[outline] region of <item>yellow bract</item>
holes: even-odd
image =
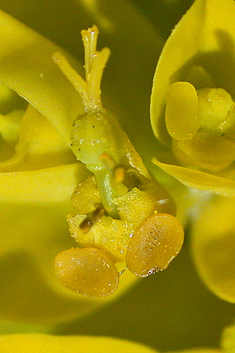
[[[220,349],[212,348],[194,348],[196,349],[191,349],[183,350],[181,353],[223,353],[225,352]],[[167,352],[168,353],[177,353],[177,352]],[[179,353],[180,353],[179,351],[178,352]]]
[[[200,274],[209,288],[221,298],[230,302],[235,303],[235,239],[234,235],[235,229],[234,206],[235,200],[234,198],[217,197],[212,197],[206,205],[199,210],[199,218],[194,223],[192,227],[192,250],[195,263]]]
[[[90,174],[81,163],[74,164],[75,159],[70,148],[70,136],[72,121],[83,109],[80,97],[52,60],[52,54],[57,51],[65,52],[59,47],[0,10],[0,35],[1,39],[0,56],[0,80],[3,84],[0,88],[1,101],[0,105],[1,121],[0,189],[1,193],[0,207],[1,211],[1,235],[2,243],[0,255],[0,278],[2,285],[0,308],[2,318],[41,323],[59,322],[87,314],[97,306],[107,302],[106,300],[98,301],[80,298],[74,293],[70,293],[59,284],[54,274],[53,259],[58,252],[75,245],[68,235],[66,216],[71,210],[70,197],[76,185]],[[148,24],[136,10],[131,11],[132,7],[120,1],[117,10],[109,17],[109,21],[114,23],[113,28],[118,27],[119,11],[126,11],[133,24],[132,32],[137,38],[136,22],[146,35],[142,41],[147,46],[158,41],[157,37]],[[77,12],[81,29],[95,22],[79,3]],[[129,286],[135,280],[131,274],[125,273],[118,293],[123,292],[125,286]],[[120,43],[127,37],[122,28],[116,43],[121,56],[126,51]],[[80,73],[83,71],[82,64],[65,54]],[[78,42],[79,33],[72,39],[72,28],[68,42]],[[115,36],[109,30],[106,34],[111,42]],[[113,6],[112,1],[107,1],[108,6]],[[28,101],[30,104],[25,112]],[[101,15],[105,9],[100,9]],[[135,45],[130,43],[135,51]],[[127,57],[126,62],[131,63]]]
[[[222,334],[221,345],[225,352],[228,353],[233,353],[235,349],[235,326],[233,325],[231,326],[225,327]]]
[[[118,353],[122,352],[135,353],[157,353],[157,351],[137,343],[105,337],[77,336],[56,336],[40,334],[32,334],[24,335],[17,334],[13,335],[0,336],[0,349],[1,353],[16,353],[16,349],[18,353],[68,353],[100,353],[107,352]]]
[[[130,241],[127,250],[126,261],[127,267],[131,272],[140,277],[145,277],[156,272],[164,270],[180,251],[182,247],[184,239],[184,231],[182,226],[176,218],[168,214],[161,214],[157,213],[146,219],[139,227],[138,227]]]

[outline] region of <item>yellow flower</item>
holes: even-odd
[[[55,270],[59,279],[65,287],[86,296],[99,297],[110,295],[117,289],[120,275],[127,269],[139,277],[146,277],[156,272],[164,270],[181,249],[184,237],[183,227],[174,216],[175,211],[174,204],[168,195],[148,172],[143,164],[141,159],[128,137],[122,129],[113,113],[103,107],[100,94],[100,82],[104,67],[110,54],[109,48],[103,48],[100,52],[96,48],[98,33],[98,29],[95,25],[87,30],[82,31],[85,55],[85,80],[76,72],[64,56],[60,52],[53,53],[53,59],[80,95],[85,112],[74,120],[70,136],[72,150],[78,161],[83,162],[92,174],[80,182],[76,188],[71,198],[74,210],[68,217],[69,226],[72,237],[77,241],[79,248],[72,248],[58,254],[55,260]]]
[[[235,121],[234,112],[235,104],[234,77],[234,56],[233,49],[235,34],[233,23],[235,18],[235,5],[233,0],[196,0],[190,9],[175,28],[165,45],[158,63],[154,79],[151,103],[151,119],[153,130],[158,140],[166,146],[168,161],[159,156],[160,161],[153,159],[155,163],[165,171],[190,187],[212,191],[226,195],[234,195],[235,184],[234,177],[235,141],[233,133]]]
[[[160,142],[165,145],[165,153],[152,161],[158,166],[175,178],[190,188],[207,191],[203,193],[190,189],[186,198],[196,206],[192,208],[192,233],[191,242],[194,261],[201,276],[209,288],[221,298],[234,303],[235,299],[234,283],[235,277],[233,259],[235,250],[234,241],[234,216],[233,212],[235,191],[234,169],[235,153],[235,114],[234,66],[235,62],[233,49],[235,37],[234,25],[235,17],[235,2],[230,0],[196,0],[192,6],[176,27],[166,43],[158,63],[154,79],[151,103],[151,120],[154,133]],[[187,206],[182,205],[184,215]],[[223,195],[217,197],[213,194]]]
[[[60,48],[22,26],[6,15],[0,15],[8,20],[10,25],[0,27],[0,33],[4,43],[1,55],[6,55],[8,42],[5,30],[10,30],[10,39],[17,39],[10,49],[15,54],[14,69],[19,61],[16,78],[3,60],[2,74],[9,73],[9,87],[1,86],[1,145],[6,153],[1,155],[2,159],[1,183],[0,190],[3,196],[1,208],[2,216],[1,230],[4,240],[0,256],[1,283],[0,306],[1,318],[16,319],[17,323],[0,321],[0,331],[5,334],[16,332],[51,332],[59,336],[35,335],[17,335],[1,337],[0,348],[19,350],[22,343],[23,351],[48,348],[51,352],[58,347],[76,351],[79,336],[63,336],[73,334],[111,336],[121,337],[144,343],[162,351],[179,349],[189,353],[234,353],[219,349],[188,349],[194,346],[216,346],[221,327],[233,318],[234,312],[233,305],[218,300],[202,287],[191,266],[187,243],[182,253],[169,269],[158,276],[153,276],[135,286],[130,292],[126,291],[135,280],[125,272],[119,291],[108,299],[85,299],[63,288],[53,274],[53,259],[56,254],[76,244],[70,237],[65,215],[73,211],[69,198],[75,187],[73,205],[77,209],[78,183],[88,174],[87,169],[77,162],[70,148],[70,128],[66,124],[68,115],[72,116],[73,107],[68,104],[70,97],[75,105],[74,117],[84,109],[77,93],[73,100],[74,90],[65,77],[46,57],[46,51],[51,48],[50,55],[58,49],[81,75],[83,71],[82,49],[79,32],[96,22],[101,32],[100,47],[109,46],[112,52],[111,60],[106,69],[102,87],[102,96],[105,107],[113,111],[120,121],[146,164],[152,171],[173,193],[177,192],[177,204],[184,204],[181,210],[185,211],[185,204],[191,204],[190,194],[182,195],[186,188],[176,188],[171,179],[150,164],[156,145],[148,122],[149,116],[148,109],[152,75],[162,41],[146,19],[148,12],[155,26],[164,28],[164,33],[169,32],[173,19],[182,14],[187,2],[183,0],[162,0],[157,2],[101,0],[62,0],[33,2],[14,0],[1,3],[3,8],[65,48],[82,60],[80,64]],[[91,345],[97,351],[107,347],[111,352],[117,347],[119,351],[149,352],[154,350],[133,344],[117,340],[83,336],[84,349],[91,351]],[[22,68],[28,73],[23,79],[31,77],[38,82],[37,91],[31,92],[32,83],[29,79],[25,92],[19,92],[26,100],[35,102],[25,111],[25,101],[8,88],[18,84],[21,79],[18,75]],[[41,115],[40,102],[33,98],[46,96],[50,102],[55,99],[56,105],[52,110],[48,104]],[[87,317],[83,317],[96,308],[119,296],[124,290],[127,295]],[[23,64],[18,49],[22,46],[32,62],[31,66]],[[53,72],[52,80],[42,87],[46,81],[41,74]],[[24,45],[26,39],[35,47],[40,44],[34,53]],[[57,107],[61,112],[59,120],[51,115]],[[55,323],[54,328],[42,327],[41,323]],[[14,34],[24,29],[19,41]],[[117,170],[118,181],[122,179],[122,170]],[[142,8],[143,12],[137,12],[132,3]],[[22,321],[35,323],[41,326],[22,324]],[[61,323],[78,318],[74,322]],[[119,203],[125,205],[124,198]],[[150,13],[149,8],[157,10]],[[5,167],[12,169],[7,173]],[[86,183],[93,183],[91,178]],[[184,219],[189,215],[184,213]],[[58,79],[61,84],[57,87]]]
[[[55,272],[64,286],[85,296],[98,297],[109,295],[118,287],[120,273],[122,277],[120,284],[121,292],[135,280],[125,267],[140,278],[165,269],[181,249],[183,241],[183,229],[174,216],[174,203],[149,174],[127,136],[121,128],[113,114],[103,108],[100,97],[100,83],[103,69],[109,55],[109,49],[96,50],[97,30],[96,26],[82,33],[85,49],[85,64],[86,82],[80,75],[82,65],[57,46],[1,11],[1,25],[0,74],[2,85],[2,158],[0,164],[1,206],[3,242],[1,264],[4,286],[1,302],[3,307],[3,317],[18,318],[40,322],[58,321],[83,315],[103,303],[79,298],[57,284],[53,269],[53,259],[58,252],[55,262]],[[69,245],[65,246],[68,232],[65,225],[65,218],[68,213],[70,231],[80,248],[68,238]],[[113,30],[112,23],[108,21],[106,25],[108,32]],[[32,292],[32,300],[26,300],[28,294]],[[12,303],[13,296],[19,299]],[[69,199],[73,192],[71,206]],[[9,278],[5,277],[7,271]]]

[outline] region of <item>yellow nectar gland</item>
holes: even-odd
[[[235,104],[230,94],[222,88],[213,88],[205,87],[197,90],[190,82],[175,82],[169,86],[166,99],[165,121],[167,130],[172,139],[172,149],[176,157],[183,165],[200,168],[214,172],[223,170],[230,166],[235,160]]]
[[[109,295],[117,289],[119,280],[119,274],[112,260],[106,254],[104,251],[96,248],[73,248],[64,251],[58,254],[55,259],[55,270],[59,279],[64,286],[69,289],[85,296],[92,297],[101,297]]]
[[[127,136],[121,128],[113,114],[103,109],[100,97],[100,83],[103,71],[110,53],[109,49],[105,48],[100,51],[96,50],[98,29],[94,26],[86,31],[81,31],[85,50],[85,66],[86,82],[80,77],[60,53],[54,53],[53,59],[81,96],[84,107],[84,114],[75,119],[71,135],[72,149],[78,160],[86,164],[87,169],[91,171],[92,175],[79,183],[72,194],[71,199],[74,212],[67,216],[71,235],[77,242],[79,247],[66,250],[58,254],[55,259],[55,273],[62,284],[67,288],[88,297],[101,297],[109,295],[117,289],[120,275],[114,263],[121,263],[123,268],[127,268],[136,275],[143,277],[164,269],[179,252],[182,246],[184,235],[182,227],[175,217],[167,213],[174,213],[174,204],[168,195],[149,174]]]
[[[136,275],[140,277],[145,277],[159,271],[164,270],[180,251],[182,247],[184,239],[184,231],[180,222],[173,216],[169,214],[154,214],[143,222],[141,225],[136,231],[131,239],[127,250],[126,259],[127,268]]]

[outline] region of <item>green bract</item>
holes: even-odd
[[[158,64],[154,78],[151,102],[151,122],[154,133],[160,142],[164,145],[166,150],[171,150],[171,156],[167,160],[160,156],[153,160],[159,167],[188,186],[204,190],[208,190],[225,195],[234,195],[235,191],[234,171],[235,151],[235,92],[234,77],[235,59],[233,49],[235,41],[235,31],[234,27],[235,15],[235,5],[233,0],[196,0],[192,6],[173,31],[165,45]]]

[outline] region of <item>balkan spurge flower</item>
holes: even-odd
[[[1,39],[0,54],[0,114],[1,130],[0,175],[1,215],[0,230],[1,234],[0,273],[2,288],[0,295],[0,304],[1,318],[33,322],[38,324],[65,321],[86,315],[95,308],[115,299],[135,282],[135,277],[128,271],[123,274],[119,289],[115,294],[102,300],[96,300],[80,296],[62,286],[57,279],[54,272],[54,258],[56,254],[77,244],[69,235],[66,215],[72,211],[70,196],[77,185],[92,174],[82,162],[78,162],[71,149],[70,138],[73,120],[84,111],[82,100],[74,88],[52,59],[52,54],[59,51],[65,56],[65,50],[0,10],[0,35]],[[126,40],[126,33],[119,25],[119,18],[125,19],[124,13],[128,13],[128,21],[133,25],[128,29],[131,38],[131,55],[139,50],[135,46],[135,40],[141,33],[141,42],[147,49],[151,42],[158,43],[158,38],[146,19],[128,3],[120,1],[117,8],[106,17],[110,26],[105,27],[102,17],[94,13],[94,20],[100,23],[105,36],[111,40],[119,51],[120,55],[125,57],[124,61],[130,62],[125,55],[122,43]],[[77,20],[80,26],[86,21],[90,23],[91,16],[78,1]],[[83,73],[83,65],[66,52],[66,56],[79,73]],[[110,105],[125,112],[113,100],[115,95],[108,92],[106,98]],[[115,1],[109,0],[106,6],[114,7]],[[136,66],[143,62],[138,56]],[[135,30],[138,23],[138,34]],[[167,198],[165,194],[161,198]]]
[[[217,0],[196,0],[188,12],[181,20],[172,33],[165,45],[156,70],[153,86],[151,102],[151,118],[153,130],[159,141],[165,145],[167,149],[172,151],[171,157],[164,161],[160,155],[153,161],[164,170],[187,185],[198,189],[214,191],[226,195],[234,195],[235,186],[234,177],[235,145],[235,122],[234,57],[233,48],[235,35],[234,28],[235,10],[234,1],[230,0],[223,1]]]
[[[81,31],[85,49],[85,62],[86,82],[80,77],[69,64],[65,57],[58,53],[53,54],[54,60],[82,97],[84,113],[75,119],[71,134],[71,147],[77,159],[85,164],[87,168],[92,174],[78,185],[72,196],[72,201],[74,212],[68,216],[68,220],[71,234],[79,244],[79,248],[73,248],[58,254],[55,260],[55,269],[58,277],[65,287],[84,295],[93,297],[110,295],[117,288],[120,274],[126,267],[137,276],[144,277],[166,268],[170,262],[179,252],[183,243],[183,229],[180,223],[173,215],[172,202],[169,197],[149,174],[127,136],[118,123],[114,115],[103,108],[100,97],[100,82],[103,69],[110,53],[107,47],[97,52],[96,47],[98,31],[95,26],[85,31]],[[117,269],[114,263],[119,263]]]

